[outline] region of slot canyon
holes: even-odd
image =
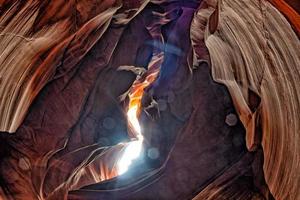
[[[26,0],[0,0],[0,200],[300,200],[300,0]]]

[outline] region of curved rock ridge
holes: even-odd
[[[298,37],[300,37],[300,3],[299,1],[289,0],[269,0],[282,14],[286,16],[286,17],[289,21],[294,29],[295,29],[297,34],[298,34]]]
[[[299,122],[300,116],[300,42],[290,24],[280,12],[267,1],[255,0],[251,1],[229,0],[212,1],[208,0],[203,3],[207,5],[200,8],[194,19],[191,33],[194,43],[195,52],[197,56],[197,41],[203,38],[209,51],[212,70],[212,75],[214,80],[227,86],[241,121],[246,129],[246,139],[248,150],[255,151],[261,144],[264,154],[264,175],[270,190],[275,199],[285,199],[289,200],[300,199],[300,135],[300,126]],[[200,31],[205,34],[196,35]]]
[[[101,4],[96,1],[69,1],[66,3],[63,1],[16,1],[12,3],[8,1],[1,1],[0,8],[1,13],[0,24],[0,62],[1,66],[0,71],[0,114],[0,131],[15,132],[22,122],[27,112],[29,107],[42,88],[50,81],[61,76],[71,70],[86,54],[96,42],[100,39],[113,18],[113,23],[120,25],[128,23],[147,3],[147,0],[136,1],[135,3],[124,1],[105,0]]]

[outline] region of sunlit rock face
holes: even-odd
[[[205,42],[210,54],[213,78],[218,82],[226,85],[232,97],[235,107],[246,130],[246,139],[248,150],[253,151],[261,144],[264,152],[264,170],[265,178],[271,192],[276,199],[296,199],[300,198],[299,184],[300,176],[298,172],[300,168],[299,157],[300,153],[299,142],[299,133],[300,89],[299,85],[300,77],[299,65],[300,61],[299,47],[300,43],[295,32],[291,29],[287,20],[268,2],[253,1],[249,2],[237,1],[232,0],[228,1],[225,0],[218,4],[219,8],[217,13],[209,20],[219,20],[217,28],[213,23],[209,24],[208,29],[205,33]],[[205,8],[198,11],[199,16],[209,10]],[[260,102],[254,102],[255,97]],[[247,7],[247,12],[242,10]]]
[[[300,154],[299,144],[300,74],[300,2],[295,0],[173,0],[75,1],[50,0],[44,1],[0,1],[0,131],[0,199],[18,199],[22,200],[43,199],[167,199],[217,199],[285,199],[289,200],[300,199]]]

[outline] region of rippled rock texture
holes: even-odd
[[[45,199],[159,199],[174,200],[192,199],[199,200],[238,199],[245,200],[260,199],[293,200],[300,199],[300,114],[300,2],[291,0],[169,0],[104,0],[100,1],[92,0],[64,1],[60,0],[36,0],[22,1],[0,0],[0,131],[0,199],[18,199],[22,200]],[[133,139],[127,124],[128,92],[136,79],[143,79],[150,65],[156,65],[160,71],[158,77],[144,91],[139,119],[145,140],[143,153],[131,166],[128,172],[121,176],[117,174],[116,165],[126,143]]]

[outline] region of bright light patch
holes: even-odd
[[[131,122],[131,124],[135,130],[138,135],[137,136],[141,135],[141,129],[137,116],[138,110],[138,106],[136,105],[130,108],[129,109],[127,113],[127,117],[130,124]]]
[[[118,162],[118,174],[120,175],[126,172],[131,164],[133,160],[137,159],[139,156],[142,150],[143,137],[141,133],[141,129],[137,116],[138,110],[138,106],[134,106],[130,108],[127,113],[128,121],[131,124],[135,131],[137,135],[137,139],[138,140],[129,142],[125,148],[125,149],[121,158]]]
[[[133,141],[129,143],[128,142],[128,146],[126,146],[124,153],[118,163],[118,174],[120,175],[126,172],[131,164],[133,160],[134,160],[139,157],[140,153],[142,149],[142,141],[140,140],[136,140],[138,141]]]

